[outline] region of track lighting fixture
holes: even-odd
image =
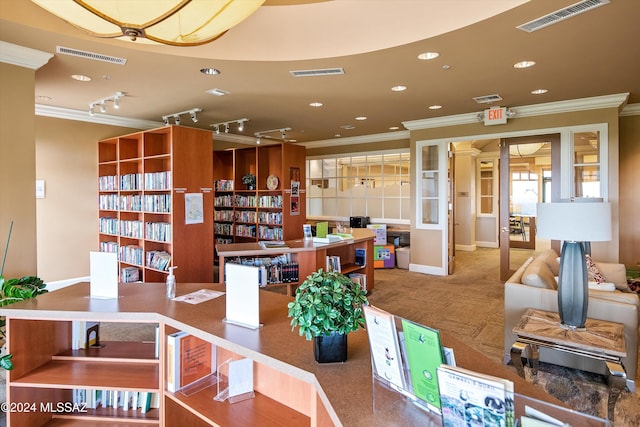
[[[289,127],[284,127],[286,128],[281,128],[275,129],[256,132],[254,134],[258,139],[258,140],[263,137],[266,138],[273,139],[278,140],[276,139],[281,139],[282,141],[286,141],[286,131],[289,131],[293,129]],[[277,137],[269,134],[276,133],[280,132],[280,138]]]
[[[208,125],[215,129],[216,134],[220,134],[221,131],[224,131],[224,133],[229,133],[231,129],[231,125],[237,124],[237,128],[238,132],[243,132],[244,128],[244,123],[250,120],[247,118],[243,118],[239,119],[236,119],[224,122],[216,123]]]
[[[173,118],[175,124],[180,126],[180,116],[183,115],[189,114],[192,121],[194,124],[198,121],[197,117],[197,113],[203,111],[199,108],[195,108],[188,110],[174,113],[163,116],[162,118],[165,125],[170,125],[169,119]]]
[[[120,109],[120,99],[127,95],[123,92],[116,92],[115,94],[95,101],[89,104],[89,115],[94,117],[95,113],[95,109],[97,106],[100,110],[100,113],[106,113],[106,107],[108,102],[113,102],[113,109]]]

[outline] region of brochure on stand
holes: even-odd
[[[257,329],[261,326],[259,320],[259,301],[260,267],[228,263],[225,265],[226,285],[226,316],[224,321],[253,329]]]
[[[118,261],[116,253],[106,252],[90,252],[90,298],[113,299],[118,297]]]
[[[439,331],[434,329],[423,326],[402,318],[402,323],[404,339],[409,367],[411,382],[414,395],[427,403],[429,408],[438,412],[440,409],[440,399],[437,372],[438,367],[444,362],[444,358]]]
[[[372,360],[376,374],[387,381],[392,385],[400,389],[405,389],[405,383],[402,368],[402,361],[398,344],[394,318],[391,314],[370,305],[363,307],[366,322],[371,351]]]

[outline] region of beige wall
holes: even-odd
[[[14,221],[3,275],[7,278],[20,277],[24,275],[33,275],[37,273],[35,186],[35,153],[34,92],[35,70],[4,63],[0,63],[0,238],[0,257],[4,255],[11,222]]]
[[[97,201],[97,140],[136,132],[134,129],[38,116],[35,121],[36,127],[36,179],[45,181],[46,197],[36,201],[37,211],[37,227],[38,231],[37,246],[38,259],[37,268],[38,275],[46,282],[84,277],[89,275],[89,252],[98,250]]]

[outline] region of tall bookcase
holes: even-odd
[[[168,126],[156,129],[98,141],[99,242],[101,251],[118,252],[120,281],[139,281],[152,282],[165,281],[169,266],[178,266],[174,273],[179,282],[213,282],[213,243],[211,237],[213,233],[213,189],[211,185],[213,140],[211,131],[177,126]]]
[[[289,240],[302,237],[302,227],[306,218],[305,189],[305,147],[283,143],[278,144],[213,152],[215,196],[214,200],[215,242],[220,243],[231,243],[252,242],[264,240]],[[253,174],[256,178],[256,186],[250,190],[243,182],[243,177],[248,174]]]

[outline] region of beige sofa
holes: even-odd
[[[510,349],[516,338],[512,331],[527,308],[531,308],[558,312],[556,277],[559,273],[558,255],[552,250],[545,250],[530,258],[509,278],[505,285],[504,310],[504,345],[505,363],[510,360]],[[635,391],[635,381],[638,364],[639,309],[640,303],[639,296],[629,290],[626,280],[626,268],[621,264],[595,262],[598,268],[607,281],[615,284],[615,290],[608,291],[589,289],[588,317],[621,323],[625,325],[626,356],[623,360],[628,379],[627,384],[630,390]],[[584,357],[575,356],[568,353],[550,349],[540,348],[540,360],[551,363],[597,373],[605,373],[604,363]]]

